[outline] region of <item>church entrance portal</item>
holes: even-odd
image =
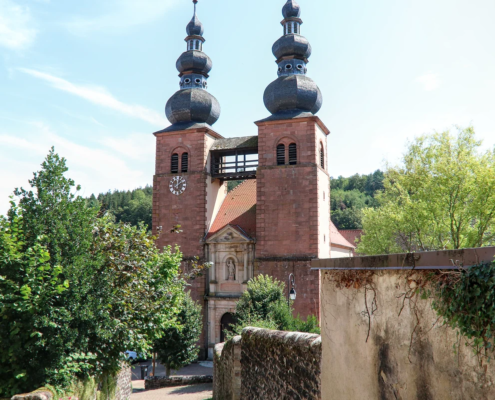
[[[225,342],[225,335],[224,331],[226,330],[230,332],[232,331],[232,327],[235,323],[235,319],[232,313],[226,313],[222,316],[221,320],[221,324],[220,341],[221,343]]]

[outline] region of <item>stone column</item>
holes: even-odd
[[[247,282],[249,278],[248,271],[248,264],[249,256],[248,258],[249,249],[249,245],[245,245],[244,248],[244,282],[248,283]]]

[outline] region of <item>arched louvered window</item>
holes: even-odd
[[[195,40],[195,49],[198,50],[199,50],[199,40]]]
[[[292,24],[290,21],[288,24],[288,32],[286,33],[291,34],[292,32]]]
[[[289,146],[289,164],[292,165],[296,165],[297,163],[297,147],[296,143],[291,143]]]
[[[176,153],[172,155],[171,160],[171,173],[178,173],[179,171],[179,155]]]
[[[277,147],[276,155],[277,157],[277,165],[285,165],[285,145],[283,144],[279,144]]]
[[[181,172],[185,173],[188,172],[188,153],[183,153],[181,159]]]
[[[325,162],[324,149],[323,144],[320,143],[320,162],[321,168],[325,169]]]

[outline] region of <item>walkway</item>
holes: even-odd
[[[148,365],[151,373],[151,361],[136,363],[133,367],[132,376],[133,393],[130,400],[207,400],[212,398],[212,383],[205,384],[175,387],[144,391],[144,380],[140,380],[140,365]],[[178,371],[172,371],[172,375],[213,375],[212,363],[202,363],[200,364],[192,364]],[[164,367],[158,364],[154,374],[158,375],[165,375],[165,371]]]
[[[131,396],[131,400],[202,400],[212,399],[212,383],[205,384],[175,387],[144,391],[144,381],[133,381],[133,393]]]

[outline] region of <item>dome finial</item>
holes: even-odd
[[[204,31],[203,25],[202,24],[196,14],[196,5],[198,2],[198,0],[193,0],[194,6],[194,14],[191,20],[187,26],[186,29],[188,35],[190,36],[194,35],[198,36],[202,36]]]

